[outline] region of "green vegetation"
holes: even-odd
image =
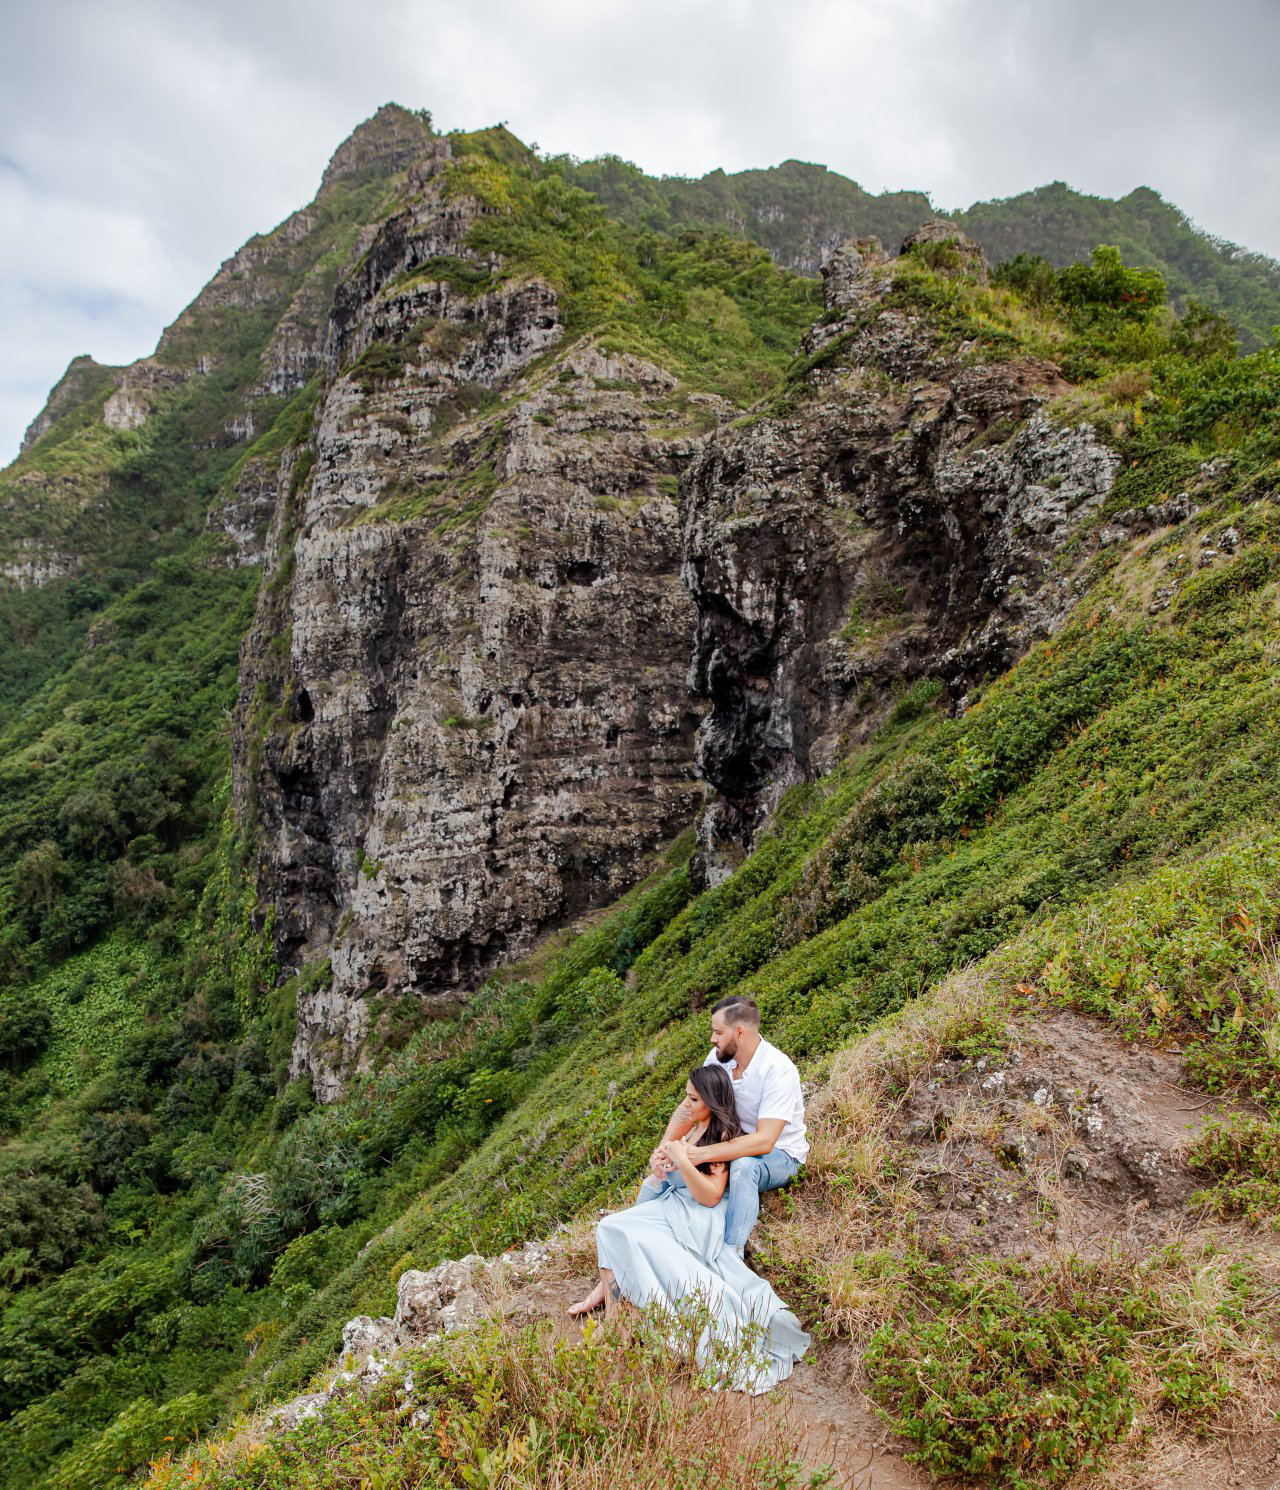
[[[1137,1266],[1114,1259],[1037,1265],[979,1262],[958,1270],[911,1253],[901,1265],[881,1255],[868,1260],[880,1289],[892,1282],[891,1318],[869,1340],[863,1360],[890,1425],[918,1445],[908,1456],[939,1474],[991,1475],[995,1483],[1018,1487],[1051,1486],[1106,1463],[1110,1447],[1127,1437],[1146,1408],[1153,1418],[1175,1418],[1194,1430],[1213,1422],[1247,1383],[1256,1347],[1247,1324],[1274,1304],[1258,1271],[1236,1264],[1207,1243],[1198,1254],[1176,1244]],[[1189,1319],[1196,1290],[1212,1299],[1206,1326]]]
[[[615,155],[581,162],[556,156],[547,163],[576,185],[595,194],[611,216],[640,229],[676,234],[691,229],[744,236],[762,244],[780,264],[813,275],[830,238],[875,235],[893,252],[907,235],[936,213],[923,193],[907,191],[874,195],[824,166],[792,160],[772,168],[731,173],[717,170],[695,181],[677,177],[653,178]]]
[[[1228,319],[1240,332],[1246,348],[1255,349],[1269,342],[1280,317],[1280,265],[1261,254],[1253,253],[1200,231],[1174,206],[1144,186],[1117,200],[1087,196],[1056,183],[1006,200],[977,204],[951,217],[981,244],[991,262],[1010,260],[1021,254],[1042,255],[1057,268],[1087,260],[1097,243],[1116,244],[1126,263],[1158,273],[1180,311],[1196,300]]]
[[[632,352],[672,368],[693,387],[714,390],[740,403],[752,402],[771,387],[821,305],[816,283],[779,271],[761,249],[723,235],[691,232],[674,239],[656,233],[632,231],[613,221],[590,195],[567,181],[555,164],[536,171],[524,163],[506,164],[503,154],[465,154],[452,169],[452,190],[476,197],[493,210],[470,231],[469,243],[477,252],[503,255],[502,278],[537,274],[549,280],[561,297],[561,314],[568,334],[595,333],[606,350]]]
[[[921,192],[892,192],[876,195],[823,166],[791,160],[773,168],[728,174],[717,170],[697,180],[650,177],[616,156],[583,162],[557,156],[547,163],[572,184],[593,193],[611,215],[638,229],[670,233],[693,229],[743,236],[765,246],[780,265],[815,274],[826,244],[834,239],[877,236],[891,253],[927,219],[943,214],[978,242],[992,264],[1022,256],[1042,256],[1056,268],[1087,261],[1097,243],[1116,244],[1126,262],[1159,273],[1180,311],[1197,299],[1236,326],[1249,350],[1266,344],[1280,319],[1280,264],[1203,233],[1155,192],[1142,186],[1119,200],[1086,196],[1059,182],[1004,200],[976,204],[966,210],[940,214]]]
[[[1172,319],[1157,279],[1101,249],[1089,264],[1061,270],[1023,258],[984,287],[937,251],[904,265],[888,308],[928,316],[939,345],[978,358],[1047,351],[1083,380],[1055,413],[1103,421],[1125,457],[1112,507],[1141,506],[1195,486],[1199,513],[1140,549],[1103,549],[1068,622],[952,719],[924,679],[827,779],[792,790],[758,850],[720,887],[695,895],[685,837],[653,876],[596,923],[492,980],[463,1012],[424,1025],[392,1009],[387,1044],[342,1101],[321,1109],[288,1070],[296,997],[331,976],[323,960],[278,983],[248,858],[227,814],[228,714],[257,575],[213,565],[203,517],[242,461],[299,451],[292,502],[297,508],[316,390],[304,389],[249,452],[209,443],[255,375],[269,319],[215,316],[189,322],[190,347],[214,337],[220,370],[169,394],[143,432],[103,438],[84,402],[24,460],[80,460],[109,497],[99,548],[108,576],[3,598],[10,626],[49,626],[49,654],[11,665],[0,746],[0,1125],[0,1487],[103,1487],[160,1459],[155,1485],[458,1484],[454,1460],[533,1477],[607,1443],[621,1478],[649,1484],[642,1445],[674,1433],[665,1483],[707,1483],[693,1456],[721,1399],[684,1396],[672,1363],[637,1339],[597,1335],[577,1349],[494,1329],[422,1353],[435,1417],[414,1425],[396,1382],[279,1442],[241,1432],[183,1454],[185,1442],[302,1387],[329,1364],[347,1317],[388,1312],[404,1269],[537,1236],[630,1187],[689,1065],[705,1051],[707,1005],[735,990],[758,998],[773,1036],[821,1079],[860,1030],[880,1038],[973,961],[999,998],[947,1034],[966,1058],[1001,1047],[1011,988],[1108,1019],[1124,1037],[1179,1042],[1204,1089],[1248,1098],[1249,1119],[1213,1126],[1196,1151],[1205,1212],[1268,1225],[1276,1216],[1276,972],[1280,853],[1271,817],[1280,782],[1274,675],[1280,651],[1279,350],[1240,356],[1211,313]],[[1184,1261],[1163,1256],[1141,1272],[1109,1260],[1062,1275],[926,1257],[899,1223],[900,1176],[867,1137],[843,1132],[841,1157],[796,1188],[796,1208],[882,1216],[889,1253],[868,1275],[801,1274],[773,1223],[770,1266],[819,1328],[846,1334],[856,1292],[875,1394],[932,1467],[1052,1484],[1071,1461],[1101,1460],[1144,1413],[1212,1427],[1245,1373],[1242,1337],[1267,1340],[1272,1307],[1244,1265],[1200,1270],[1217,1288],[1211,1322],[1188,1305]],[[494,282],[540,274],[558,288],[567,332],[657,359],[696,389],[803,400],[812,366],[789,363],[816,293],[741,240],[617,224],[556,165],[540,165],[503,131],[485,132],[453,168],[452,187],[490,205],[471,247],[504,255]],[[431,516],[442,532],[476,517],[494,489],[494,451],[483,437],[448,483],[388,494],[383,516]],[[848,640],[899,604],[891,575],[869,576]],[[763,1484],[794,1484],[789,1444],[775,1436],[752,1470]],[[371,391],[405,364],[393,347],[361,366]],[[367,182],[343,211],[372,212],[386,184]],[[435,263],[432,273],[468,290],[461,268]],[[965,1413],[938,1414],[935,1392],[966,1402]],[[486,718],[453,717],[451,730],[484,730]],[[336,254],[353,216],[322,240]]]

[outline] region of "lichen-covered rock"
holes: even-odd
[[[151,415],[157,399],[163,393],[180,386],[192,374],[188,368],[170,367],[149,358],[135,363],[125,370],[116,388],[107,399],[103,407],[103,422],[109,429],[130,430],[141,427]]]
[[[321,1416],[328,1403],[330,1394],[326,1391],[301,1395],[264,1414],[261,1425],[264,1430],[286,1432],[313,1418]]]
[[[306,478],[274,476],[276,503],[258,619],[245,651],[236,747],[236,802],[260,826],[260,889],[286,966],[329,957],[333,976],[300,994],[294,1071],[308,1071],[321,1098],[332,1098],[361,1057],[373,1022],[372,996],[453,1001],[548,928],[615,897],[643,874],[648,852],[692,821],[702,797],[691,763],[698,712],[685,683],[693,607],[679,580],[678,476],[719,403],[687,398],[669,372],[580,342],[565,350],[556,293],[539,279],[488,280],[494,265],[469,251],[465,236],[480,208],[447,192],[448,146],[442,141],[413,166],[410,205],[387,221],[337,292],[324,352],[326,371]],[[223,525],[235,537],[248,521],[228,512]]]
[[[811,369],[789,407],[719,431],[702,446],[684,478],[684,574],[698,610],[690,683],[713,707],[698,736],[698,769],[721,794],[703,825],[709,875],[727,873],[733,844],[747,847],[784,787],[830,768],[845,746],[882,716],[895,685],[928,675],[942,678],[953,702],[1060,623],[1074,597],[1073,570],[1055,558],[1109,493],[1118,460],[1089,427],[1054,424],[1044,404],[1068,387],[1053,364],[1029,359],[983,361],[978,347],[949,344],[894,286],[910,262],[886,262],[876,245],[863,242],[837,250],[824,270],[828,312],[807,341]],[[930,224],[910,241],[956,255],[936,272],[972,274],[976,248],[946,224]]]
[[[483,1317],[485,1311],[482,1297],[476,1285],[478,1277],[485,1267],[485,1259],[477,1253],[458,1260],[447,1260],[426,1271],[410,1270],[402,1275],[398,1284],[394,1324],[402,1342],[413,1339],[425,1339],[437,1333],[465,1327]]]
[[[980,247],[953,223],[945,219],[931,219],[906,237],[901,245],[900,254],[916,253],[927,258],[934,266],[961,269],[985,282],[987,275],[986,262]]]
[[[342,1334],[342,1357],[364,1366],[371,1358],[390,1359],[398,1349],[400,1342],[394,1323],[383,1318],[375,1319],[368,1316],[356,1316],[344,1326]]]
[[[489,1259],[474,1253],[460,1259],[447,1259],[427,1270],[408,1270],[400,1276],[394,1318],[358,1316],[348,1321],[342,1330],[341,1369],[333,1377],[325,1390],[302,1395],[265,1413],[260,1426],[268,1431],[283,1432],[323,1413],[336,1392],[366,1390],[387,1377],[404,1350],[477,1325],[488,1318],[510,1313],[515,1308],[505,1291],[531,1283],[558,1245],[555,1238],[529,1241],[522,1247]],[[412,1391],[413,1373],[404,1374],[405,1390]]]

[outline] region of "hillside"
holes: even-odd
[[[718,170],[700,178],[650,177],[618,157],[585,161],[555,160],[567,179],[596,194],[611,214],[635,226],[666,233],[697,229],[742,235],[765,246],[778,264],[812,276],[832,247],[848,238],[875,236],[891,251],[923,221],[940,213],[922,193],[904,191],[873,194],[824,166],[791,160],[775,167],[731,173]],[[1087,196],[1059,182],[1005,199],[941,213],[980,243],[993,263],[1023,254],[1044,256],[1055,268],[1086,260],[1100,242],[1119,246],[1127,262],[1159,271],[1179,309],[1195,298],[1227,316],[1241,333],[1246,349],[1266,344],[1280,319],[1280,267],[1273,260],[1205,234],[1151,188],[1140,187],[1119,200]]]
[[[1008,1484],[1159,1484],[1208,1437],[1260,1478],[1276,1413],[1280,871],[1276,676],[1280,652],[1280,352],[1240,353],[1222,319],[1169,311],[1162,277],[1106,247],[1060,270],[1022,258],[993,271],[951,225],[909,222],[902,254],[845,244],[817,287],[742,238],[624,222],[501,129],[442,137],[424,117],[388,106],[338,150],[315,203],[231,260],[142,365],[71,371],[5,483],[11,558],[34,562],[2,596],[10,629],[1,775],[0,1486],[48,1486],[537,1485],[601,1452],[636,1483],[684,1403],[662,1483],[705,1483],[710,1444],[725,1482],[803,1484],[796,1426],[763,1417],[753,1468],[734,1456],[733,1416],[650,1340],[495,1327],[423,1347],[413,1386],[350,1393],[289,1435],[243,1416],[329,1381],[349,1318],[391,1314],[405,1273],[573,1230],[538,1297],[545,1314],[588,1256],[583,1223],[628,1190],[725,993],[749,992],[814,1089],[815,1162],[765,1221],[758,1261],[818,1335],[822,1361],[803,1411],[848,1423],[865,1390],[925,1466]]]

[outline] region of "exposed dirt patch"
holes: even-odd
[[[953,1244],[1005,1256],[1031,1256],[1065,1246],[1089,1256],[1116,1246],[1145,1251],[1185,1225],[1187,1202],[1197,1185],[1186,1164],[1186,1153],[1206,1120],[1230,1107],[1181,1083],[1181,1055],[1121,1042],[1112,1030],[1084,1016],[1057,1010],[1011,1024],[1012,1048],[1001,1058],[943,1059],[924,1071],[901,1109],[898,1135],[909,1144],[916,1166],[915,1182],[933,1206],[925,1230],[943,1251]]]
[[[1280,1490],[1280,1430],[1243,1439],[1200,1441],[1170,1434],[1159,1436],[1128,1454],[1118,1454],[1108,1471],[1068,1485],[1067,1490]]]
[[[860,1388],[858,1355],[844,1343],[819,1347],[812,1361],[801,1364],[783,1389],[788,1395],[790,1420],[800,1432],[800,1459],[807,1471],[831,1467],[836,1471],[838,1483],[852,1490],[920,1490],[934,1483],[902,1458],[902,1440],[885,1428]]]

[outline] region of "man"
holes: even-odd
[[[758,1217],[760,1192],[780,1187],[794,1177],[808,1153],[800,1077],[794,1062],[759,1034],[760,1014],[757,1005],[747,997],[725,999],[713,1007],[711,1023],[713,1044],[704,1064],[719,1062],[730,1068],[738,1118],[745,1132],[730,1142],[707,1145],[696,1149],[696,1163],[730,1161],[729,1197],[726,1219],[726,1242],[742,1256],[746,1241]],[[663,1141],[650,1159],[664,1169],[671,1165],[668,1147],[679,1142],[692,1126],[681,1104],[669,1120]]]

